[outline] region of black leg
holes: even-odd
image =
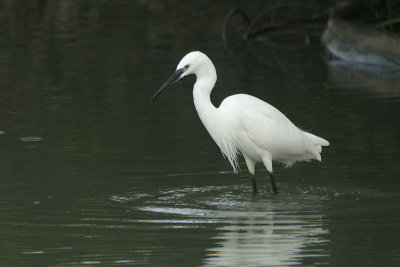
[[[273,173],[268,172],[269,174],[271,183],[272,189],[273,194],[277,194],[278,193],[277,188],[275,183],[274,178],[272,174]]]
[[[253,175],[252,179],[253,187],[253,193],[256,194],[257,194],[257,189],[255,177]]]

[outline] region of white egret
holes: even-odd
[[[232,166],[236,174],[238,169],[238,153],[243,155],[249,171],[252,175],[253,191],[257,192],[255,177],[255,165],[258,161],[263,163],[269,174],[273,193],[277,194],[277,190],[273,175],[272,161],[281,162],[289,166],[298,161],[307,161],[314,159],[321,161],[321,154],[322,146],[329,146],[328,141],[298,128],[283,114],[271,105],[255,97],[245,94],[238,94],[230,96],[224,99],[218,108],[214,106],[210,100],[210,94],[217,80],[216,70],[211,60],[204,54],[198,51],[187,53],[179,63],[176,70],[154,95],[151,99],[152,103],[160,93],[171,84],[190,74],[195,74],[197,78],[193,90],[194,105],[202,122],[210,135]]]

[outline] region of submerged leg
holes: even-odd
[[[269,173],[271,183],[272,189],[273,194],[277,194],[278,193],[277,188],[275,183],[274,178],[271,172],[267,172]]]
[[[253,193],[256,194],[257,192],[257,188],[255,178],[255,162],[249,158],[245,155],[244,156],[245,160],[249,171],[252,175]]]
[[[253,187],[253,193],[256,194],[257,194],[257,189],[255,177],[253,175],[252,179]]]
[[[272,158],[270,154],[265,154],[262,159],[263,163],[266,168],[268,173],[269,173],[272,189],[273,194],[277,194],[278,193],[277,188],[275,183],[274,178],[272,174]]]

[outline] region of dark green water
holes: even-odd
[[[201,1],[191,6],[185,2],[143,1],[46,1],[28,4],[0,0],[0,215],[0,266],[130,265],[137,264],[176,266],[269,266],[273,265],[390,266],[400,265],[399,228],[400,224],[400,79],[396,73],[387,74],[346,64],[325,63],[323,47],[315,45],[297,52],[274,51],[273,56],[258,46],[256,55],[254,49],[244,48],[239,55],[232,56],[225,50],[221,40],[221,29],[226,14],[235,3],[228,1]],[[262,98],[278,108],[300,127],[328,139],[332,144],[322,152],[322,162],[301,163],[287,169],[275,163],[274,168],[279,195],[271,195],[265,170],[258,165],[257,180],[261,190],[257,196],[252,195],[251,180],[243,160],[240,173],[236,176],[202,125],[193,106],[191,91],[194,79],[188,78],[170,88],[153,104],[149,103],[151,96],[175,69],[180,59],[190,50],[201,50],[210,56],[216,66],[219,80],[211,98],[216,105],[227,95],[243,92]],[[266,4],[261,1],[247,11],[254,15]]]

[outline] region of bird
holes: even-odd
[[[272,193],[277,194],[278,192],[273,173],[273,161],[280,162],[289,167],[296,162],[315,160],[321,161],[322,146],[329,146],[329,141],[300,129],[294,124],[280,111],[263,100],[247,94],[236,94],[225,98],[218,107],[214,106],[210,99],[210,95],[217,80],[217,73],[214,65],[208,56],[199,51],[192,51],[182,58],[173,74],[155,93],[151,99],[152,103],[167,87],[186,76],[192,74],[196,75],[196,81],[193,88],[193,101],[199,117],[208,132],[221,151],[224,157],[228,159],[235,174],[238,172],[239,166],[238,156],[242,155],[252,176],[253,193],[257,194],[257,186],[255,178],[255,164],[261,161],[266,169],[270,178]]]

